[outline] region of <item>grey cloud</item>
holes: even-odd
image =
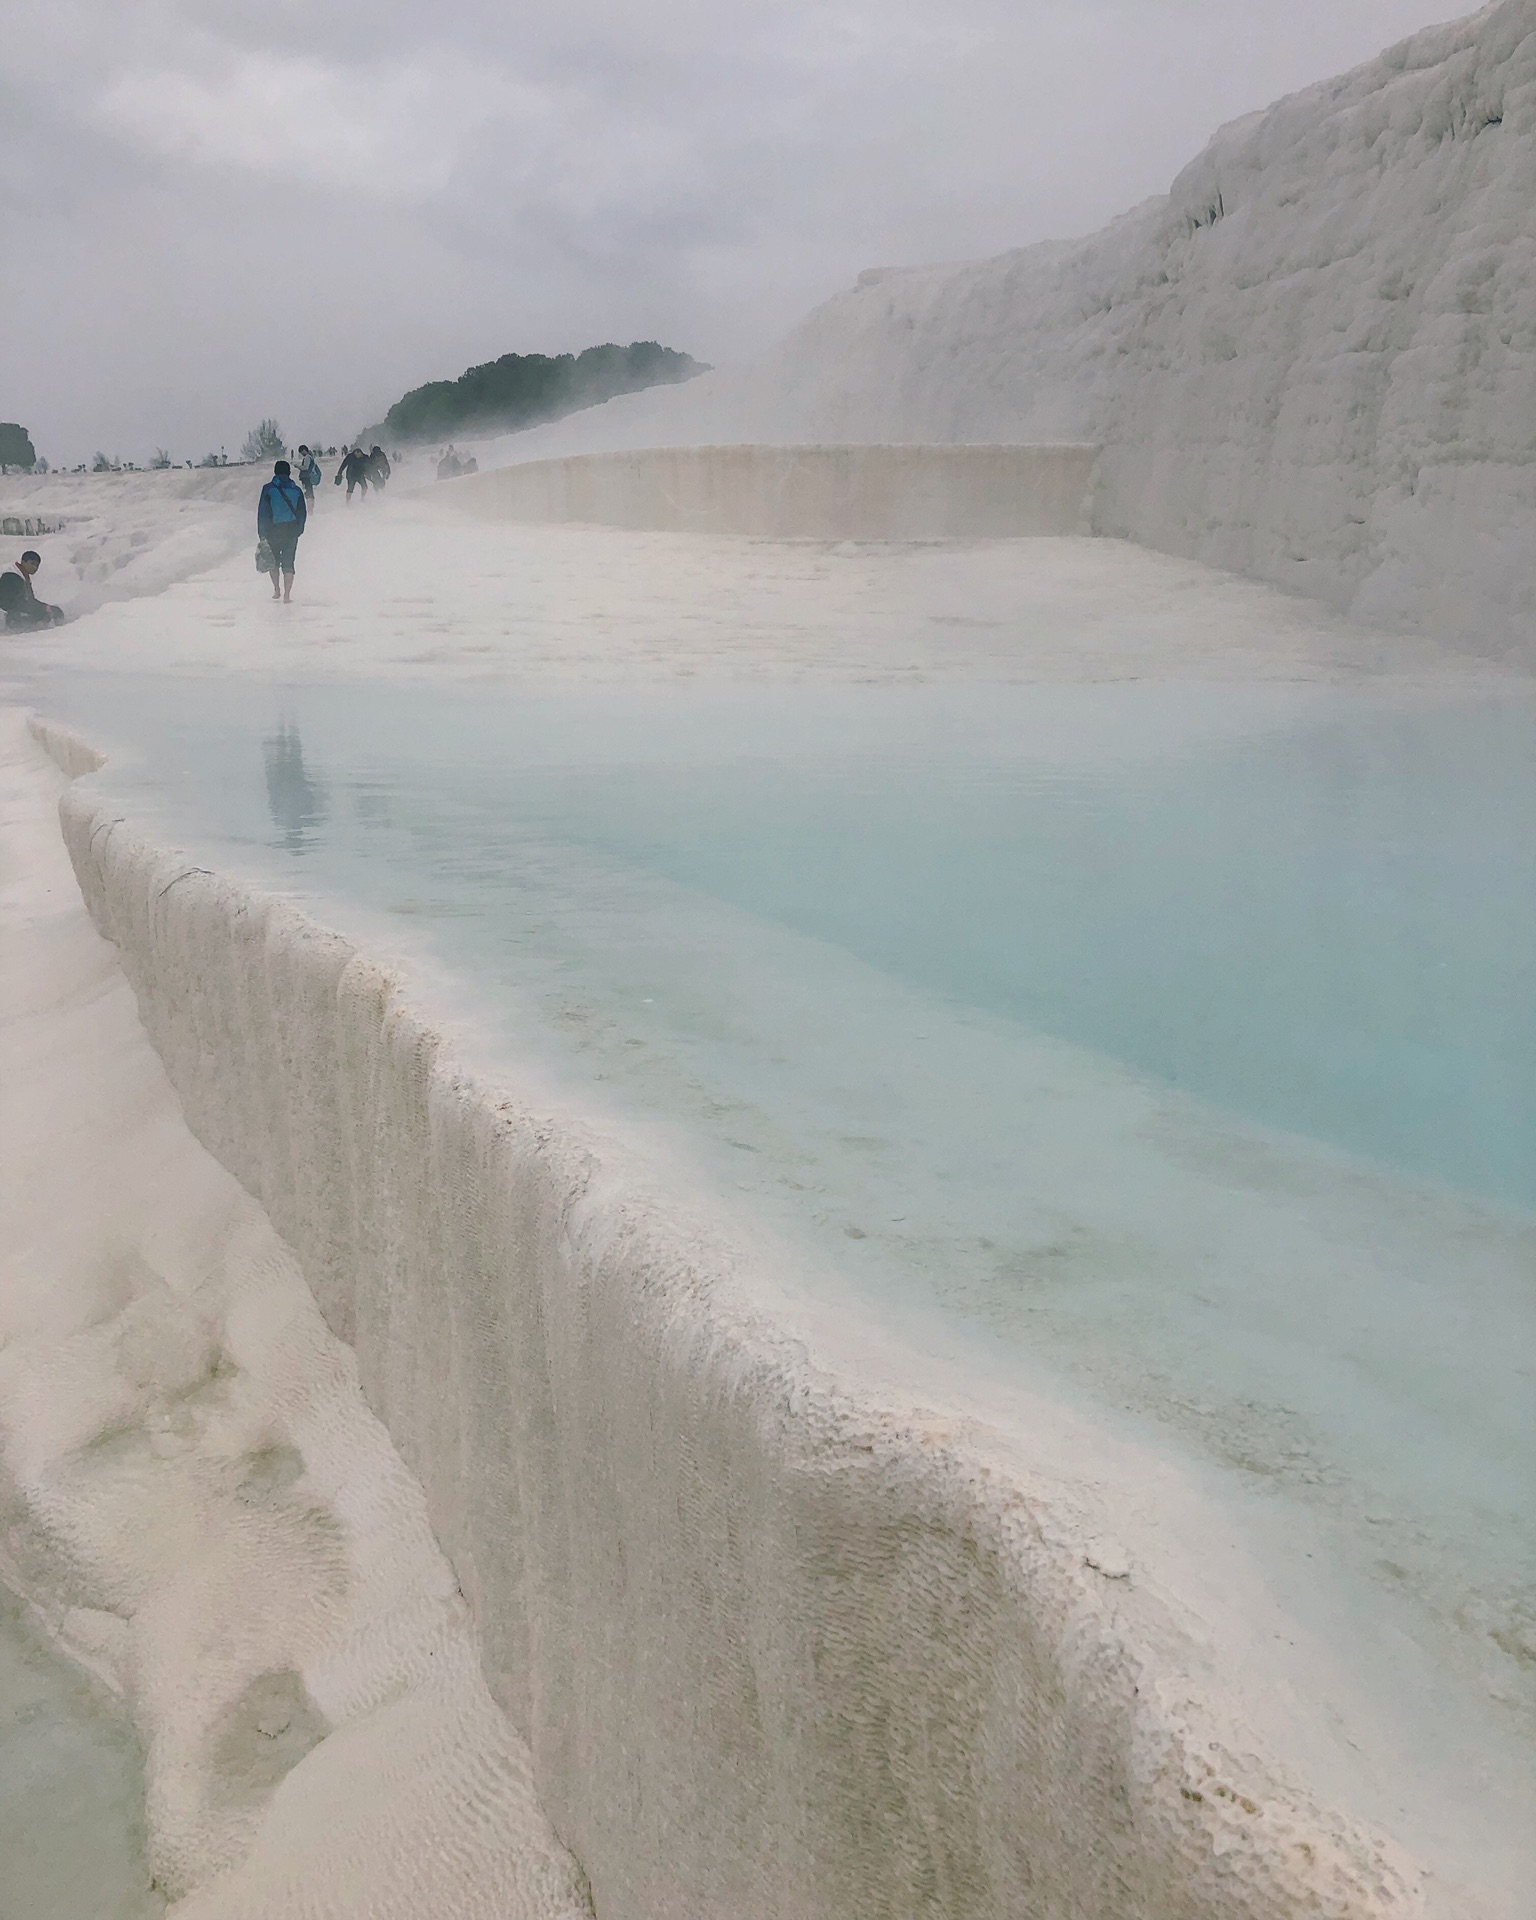
[[[295,431],[340,435],[408,386],[497,353],[655,335],[715,361],[752,351],[867,264],[973,255],[1093,226],[1165,184],[1221,120],[1361,58],[1438,13],[1426,0],[1300,0],[1284,10],[1253,0],[912,0],[790,0],[774,9],[700,0],[639,8],[630,0],[572,0],[558,9],[452,0],[437,6],[269,0],[258,12],[220,0],[12,0],[0,102],[6,243],[25,271],[6,272],[0,305],[9,350],[0,416],[24,418],[51,458],[83,458],[97,446],[140,458],[158,443],[194,458],[273,410]]]

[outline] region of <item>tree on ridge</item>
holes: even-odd
[[[14,467],[26,471],[33,469],[36,463],[36,453],[28,431],[19,424],[11,422],[0,422],[0,471]]]
[[[657,384],[675,384],[710,370],[687,354],[649,342],[632,342],[627,348],[610,343],[556,356],[510,354],[467,370],[455,380],[435,381],[409,392],[391,406],[381,424],[364,430],[358,437],[365,445],[374,436],[397,444],[440,439],[469,431],[510,431],[545,421]]]

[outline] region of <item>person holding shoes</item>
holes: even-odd
[[[292,478],[289,462],[280,458],[275,462],[273,478],[262,487],[258,508],[258,539],[265,543],[271,555],[270,577],[273,585],[273,598],[289,602],[294,578],[297,541],[305,529],[307,509],[304,492]],[[281,594],[279,588],[279,574],[282,578]]]

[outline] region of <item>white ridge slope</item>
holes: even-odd
[[[626,398],[488,448],[501,461],[609,447],[742,441],[1099,442],[1095,529],[1266,579],[1378,623],[1423,628],[1500,655],[1530,654],[1536,607],[1536,0],[1504,0],[1458,23],[1421,32],[1346,75],[1320,83],[1223,129],[1171,188],[1087,239],[1042,243],[975,264],[874,271],[817,311],[756,366]]]

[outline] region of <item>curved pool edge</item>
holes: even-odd
[[[1410,1914],[1421,1908],[1417,1871],[1383,1838],[1314,1804],[1188,1693],[1167,1652],[1179,1633],[1148,1594],[1085,1563],[1085,1544],[976,1437],[828,1370],[768,1308],[752,1262],[714,1223],[682,1214],[623,1151],[582,1128],[547,1118],[466,1070],[396,976],[294,909],[190,865],[77,788],[60,803],[66,841],[93,921],[118,946],[144,1021],[197,1136],[263,1205],[294,1248],[328,1323],[356,1349],[367,1394],[427,1492],[431,1519],[474,1611],[490,1689],[531,1743],[541,1800],[588,1873],[600,1912],[919,1913],[939,1903],[974,1914],[1064,1911],[1229,1916]],[[101,764],[79,737],[37,723],[37,736],[67,773]]]

